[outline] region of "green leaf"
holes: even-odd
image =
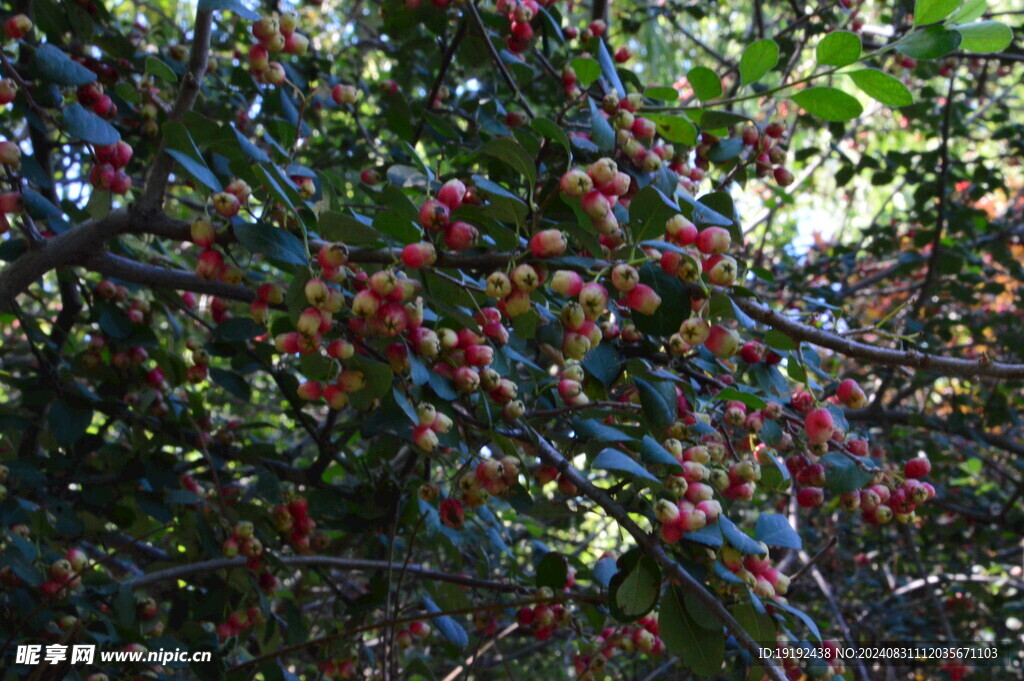
[[[536,182],[536,169],[532,156],[512,137],[502,137],[489,142],[481,148],[480,153],[497,159],[511,167],[520,175],[525,176],[528,182],[527,186],[532,188]]]
[[[649,435],[645,435],[641,443],[641,459],[647,464],[663,465],[678,470],[682,470],[682,466],[668,450],[653,438]]]
[[[192,178],[214,191],[221,191],[222,187],[220,181],[207,165],[187,129],[183,124],[175,122],[164,123],[163,129],[166,148],[166,152],[174,158]]]
[[[620,621],[627,622],[634,621],[647,614],[657,605],[661,584],[661,571],[654,559],[634,548],[619,559],[619,570],[612,578],[609,584],[609,605],[612,616]]]
[[[50,429],[58,444],[64,447],[70,447],[84,435],[92,420],[93,410],[69,403],[63,400],[57,400],[50,405],[49,412],[49,421]]]
[[[761,398],[755,395],[749,393],[743,392],[736,388],[730,386],[722,390],[715,394],[714,400],[720,400],[737,401],[752,409],[764,409],[768,404]]]
[[[645,88],[644,93],[644,97],[661,101],[675,101],[679,99],[679,92],[674,88],[666,86],[650,86]]]
[[[465,648],[469,642],[469,638],[464,628],[459,624],[449,615],[443,615],[432,619],[443,636],[451,643],[459,649]],[[430,597],[424,596],[423,601],[425,608],[429,613],[436,614],[443,612]]]
[[[551,551],[543,556],[536,566],[536,587],[548,587],[557,593],[565,587],[568,576],[568,562],[565,556],[557,552]]]
[[[697,141],[697,129],[690,120],[684,117],[665,114],[646,114],[647,118],[655,123],[658,134],[671,142],[683,144],[687,146],[695,146]]]
[[[776,636],[776,629],[773,618],[766,613],[762,605],[759,609],[752,601],[746,601],[733,606],[730,611],[751,638],[763,646],[770,646]]]
[[[724,632],[705,629],[698,625],[685,607],[685,592],[682,587],[673,586],[667,590],[659,611],[659,634],[669,652],[679,657],[683,665],[699,676],[711,676],[719,672],[724,659],[725,641]]]
[[[889,106],[899,107],[913,104],[914,100],[910,91],[904,84],[894,77],[880,70],[871,68],[865,68],[848,74],[860,90],[874,99]]]
[[[826,489],[835,494],[841,494],[854,491],[861,488],[872,480],[873,474],[860,469],[856,462],[841,452],[832,451],[820,459],[826,470]]]
[[[587,88],[597,80],[601,74],[601,67],[595,59],[583,57],[576,57],[569,64],[575,72],[578,80],[583,88]]]
[[[960,5],[962,0],[916,0],[914,7],[914,26],[920,26],[933,23],[940,21],[948,16]]]
[[[685,287],[678,277],[667,274],[657,264],[645,263],[640,270],[640,282],[649,286],[661,297],[662,302],[655,315],[635,315],[633,324],[644,334],[667,337],[678,331],[680,324],[690,315],[690,299]]]
[[[631,476],[653,482],[660,486],[660,481],[625,453],[614,449],[604,449],[591,462],[591,469],[614,471],[627,474]]]
[[[819,43],[816,48],[816,57],[819,65],[840,67],[856,62],[860,57],[862,50],[861,40],[857,34],[847,31],[835,31],[826,35]]]
[[[667,402],[663,394],[647,381],[640,379],[635,379],[635,383],[638,389],[643,413],[654,425],[664,428],[674,422],[677,410],[676,406]]]
[[[66,129],[71,137],[97,145],[109,145],[117,142],[121,139],[118,131],[108,122],[93,112],[87,110],[78,103],[74,101],[63,109],[63,116]]]
[[[615,89],[621,99],[626,97],[626,92],[624,87],[618,74],[617,67],[608,50],[604,40],[598,38],[598,59],[604,76]]]
[[[793,529],[788,520],[784,515],[773,513],[763,513],[759,516],[755,531],[755,539],[771,546],[789,548],[800,550],[802,546],[802,540],[799,534]]]
[[[153,56],[147,56],[145,63],[145,74],[152,75],[164,81],[172,84],[177,82],[177,76],[171,67],[158,58]]]
[[[634,439],[617,429],[607,425],[596,419],[591,419],[585,420],[577,419],[573,421],[573,429],[577,437],[599,442],[628,442]]]
[[[814,620],[805,613],[798,609],[780,600],[775,600],[772,606],[780,608],[803,622],[818,641],[822,641],[822,636],[818,627]]]
[[[702,129],[709,130],[724,129],[736,125],[753,121],[750,117],[739,113],[723,110],[709,110],[700,115],[698,122]]]
[[[916,59],[935,59],[945,56],[958,48],[962,39],[961,34],[955,30],[948,29],[940,25],[936,25],[920,30],[916,30],[906,35],[895,44],[895,49],[901,53]]]
[[[653,185],[649,184],[638,192],[630,203],[630,211],[629,216],[633,240],[640,241],[652,239],[664,234],[666,222],[679,212],[678,206],[662,192]]]
[[[795,103],[812,115],[827,121],[844,122],[858,117],[863,111],[863,107],[855,97],[835,88],[826,86],[817,86],[793,94],[791,98]]]
[[[95,73],[79,63],[73,60],[62,50],[54,45],[48,43],[39,47],[35,52],[34,61],[35,69],[43,82],[63,86],[81,86],[95,81],[97,77]]]
[[[352,393],[351,397],[359,396],[360,401],[367,404],[373,400],[381,398],[392,390],[393,372],[387,364],[359,356],[349,359],[348,363],[352,368],[363,372],[367,384],[362,390]]]
[[[234,225],[234,234],[245,248],[254,253],[260,253],[277,262],[300,266],[308,264],[308,257],[303,243],[299,238],[287,231],[264,223]]]
[[[615,133],[606,118],[598,108],[593,100],[590,100],[591,112],[591,134],[592,142],[602,151],[609,152],[613,150],[615,146]]]
[[[573,158],[570,141],[568,137],[561,127],[549,119],[538,117],[531,121],[531,128],[548,139],[558,143],[562,146],[570,160]]]
[[[755,42],[748,46],[741,55],[739,68],[742,84],[748,84],[756,82],[760,79],[778,64],[779,56],[779,46],[773,39],[764,39]]]
[[[209,376],[212,382],[244,401],[249,401],[251,397],[251,388],[249,382],[241,375],[235,372],[212,366],[209,370]]]
[[[985,12],[987,8],[987,0],[967,0],[946,22],[953,24],[963,24],[971,22],[981,17]]]
[[[723,88],[719,77],[709,68],[700,66],[692,69],[687,73],[686,77],[697,98],[704,102],[720,96],[723,92]]]
[[[1013,40],[1013,31],[1006,25],[996,20],[990,20],[970,24],[954,26],[955,30],[962,36],[960,47],[965,50],[977,53],[990,53],[999,52],[1007,48]]]
[[[352,215],[334,211],[322,211],[319,220],[319,231],[324,238],[332,240],[339,240],[351,245],[370,244],[375,243],[381,240],[381,235],[371,226],[372,222],[368,220],[364,221]]]
[[[218,324],[213,334],[215,340],[221,342],[243,342],[264,334],[266,332],[266,328],[248,317],[233,317]]]
[[[796,349],[797,345],[789,336],[782,332],[775,329],[770,329],[765,335],[765,343],[770,347],[777,350],[786,351],[792,351]]]
[[[735,548],[745,554],[762,555],[764,551],[760,544],[736,526],[728,517],[721,515],[718,520],[724,538]]]

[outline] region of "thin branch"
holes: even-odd
[[[537,454],[545,464],[554,466],[564,477],[576,486],[580,493],[593,501],[621,526],[665,571],[668,577],[680,584],[704,604],[711,613],[752,657],[765,667],[766,673],[775,681],[785,681],[785,674],[774,661],[761,658],[759,645],[735,619],[718,598],[668,554],[660,539],[646,532],[630,518],[626,510],[616,502],[603,490],[596,487],[585,477],[554,447],[528,425],[515,436],[534,442]]]
[[[192,39],[192,46],[187,70],[182,79],[181,85],[175,102],[168,117],[169,122],[180,122],[186,113],[192,109],[198,96],[202,79],[207,69],[213,21],[213,11],[199,9],[196,14],[195,26]],[[154,162],[147,175],[142,196],[137,205],[137,209],[143,213],[159,208],[162,202],[168,179],[174,164],[173,158],[165,153],[166,146],[162,140]]]
[[[513,91],[516,97],[526,113],[531,119],[537,116],[530,105],[523,95],[518,86],[506,67],[491,41],[486,28],[483,23],[478,10],[474,2],[471,1],[466,3],[465,7],[472,17],[479,31],[495,65],[508,85]]]

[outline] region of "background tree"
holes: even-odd
[[[976,640],[1020,641],[1023,442],[1020,437],[1022,196],[1019,52],[1012,45],[1022,3],[942,0],[816,3],[713,2],[353,1],[252,8],[236,0],[125,2],[22,0],[6,14],[0,90],[3,176],[0,288],[0,457],[0,639],[3,679],[203,678],[562,679],[1010,678],[1020,673],[1020,645],[1001,645],[998,660],[980,659]],[[213,651],[207,664],[14,665],[16,646],[30,643]],[[929,662],[917,671],[888,659],[841,658],[848,646],[928,642],[971,645],[975,658]]]

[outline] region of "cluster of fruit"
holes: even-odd
[[[270,56],[282,52],[298,56],[304,55],[308,51],[309,39],[297,31],[298,15],[292,12],[281,13],[262,17],[252,24],[252,35],[258,42],[250,48],[248,59],[250,71],[260,82],[272,85],[280,85],[288,79],[283,65],[276,61],[271,61]]]

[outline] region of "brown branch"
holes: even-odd
[[[466,8],[472,17],[491,56],[492,60],[506,82],[513,91],[517,99],[526,113],[531,119],[537,116],[525,98],[497,52],[483,23],[475,3],[471,1],[466,3]]]
[[[949,172],[949,145],[952,109],[956,78],[950,75],[947,95],[943,111],[943,117],[941,126],[940,161],[939,177],[937,187],[938,205],[935,232],[931,246],[931,251],[924,280],[906,320],[911,321],[916,319],[927,301],[937,273],[941,250],[941,241],[946,225],[947,191]]]
[[[256,297],[255,291],[249,287],[227,284],[217,281],[204,281],[190,271],[172,269],[141,263],[110,253],[103,253],[83,263],[86,268],[106,276],[153,287],[167,288],[217,296],[222,298],[244,302],[252,302]]]
[[[747,298],[736,298],[735,303],[741,310],[754,319],[784,333],[797,341],[803,341],[882,366],[902,366],[916,368],[949,376],[982,377],[1010,380],[1024,379],[1024,364],[1010,364],[990,361],[985,358],[977,360],[960,359],[925,353],[914,350],[898,350],[879,347],[841,337],[831,332],[811,327]]]
[[[455,34],[443,52],[441,65],[425,104],[425,108],[428,112],[433,109],[440,88],[443,84],[449,68],[453,62],[455,52],[466,33],[467,25],[465,18],[460,21]],[[414,147],[421,137],[427,116],[423,116],[417,126],[412,143]]]
[[[168,117],[169,122],[180,122],[184,116],[194,105],[199,93],[202,79],[207,69],[213,21],[212,10],[197,10],[189,62],[175,102]],[[147,175],[142,196],[136,207],[142,213],[149,212],[159,208],[162,203],[168,179],[174,164],[173,158],[164,152],[166,147],[162,141],[154,162]]]

